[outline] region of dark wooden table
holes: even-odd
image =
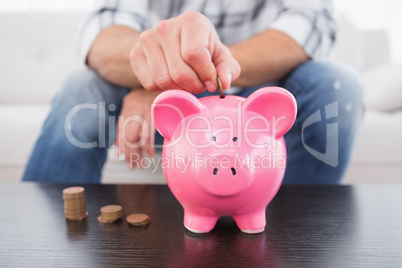
[[[338,186],[282,186],[278,194],[267,208],[267,227],[265,232],[259,235],[247,235],[240,232],[231,218],[223,216],[211,233],[204,235],[195,235],[186,231],[182,224],[183,210],[166,186],[134,185],[85,185],[89,218],[82,222],[71,222],[64,219],[62,191],[67,185],[16,183],[0,183],[0,266],[37,267],[81,266],[92,267],[116,266],[217,267],[351,267],[402,267],[402,185]],[[112,224],[101,224],[96,221],[100,207],[108,204],[120,204],[123,208],[123,220]],[[147,227],[130,227],[124,217],[135,212],[146,212],[153,220]]]

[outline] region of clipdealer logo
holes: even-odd
[[[333,167],[337,167],[339,163],[338,158],[338,150],[339,138],[338,134],[339,130],[338,122],[326,124],[326,141],[325,152],[320,152],[312,148],[306,143],[305,138],[305,131],[308,127],[328,119],[334,118],[338,117],[338,101],[336,101],[327,105],[326,105],[324,111],[325,115],[325,119],[323,119],[321,114],[321,110],[318,110],[308,117],[305,121],[302,126],[302,142],[305,149],[312,155],[317,159]]]

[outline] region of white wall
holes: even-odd
[[[386,29],[390,38],[391,52],[391,57],[393,62],[402,62],[402,18],[401,14],[402,10],[402,1],[398,0],[334,0],[334,3],[336,10],[343,12],[349,17],[356,26],[363,29]]]

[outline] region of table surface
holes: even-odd
[[[17,266],[21,267],[92,266],[98,267],[111,266],[224,267],[341,267],[345,266],[374,267],[402,267],[402,185],[330,186],[282,186],[277,195],[267,208],[267,227],[264,233],[257,235],[242,234],[230,217],[222,217],[212,233],[200,235],[191,234],[182,226],[183,210],[166,185],[84,185],[86,193],[86,206],[90,216],[83,222],[74,222],[64,219],[62,190],[70,185],[18,183],[1,183],[0,191],[0,266]],[[112,224],[103,224],[96,222],[100,207],[109,204],[120,204],[123,208],[123,219]],[[153,221],[146,227],[130,227],[125,219],[129,214],[138,212],[147,213]]]

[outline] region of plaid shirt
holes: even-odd
[[[312,58],[321,58],[328,55],[334,43],[336,26],[334,20],[331,0],[147,0],[103,0],[98,3],[97,9],[84,19],[81,24],[77,36],[78,46],[80,57],[84,60],[93,42],[102,29],[115,24],[127,26],[139,31],[143,31],[155,27],[158,21],[177,16],[188,10],[198,11],[205,15],[213,24],[223,43],[229,45],[248,39],[254,35],[267,29],[273,29],[281,31],[293,38],[305,51]]]

